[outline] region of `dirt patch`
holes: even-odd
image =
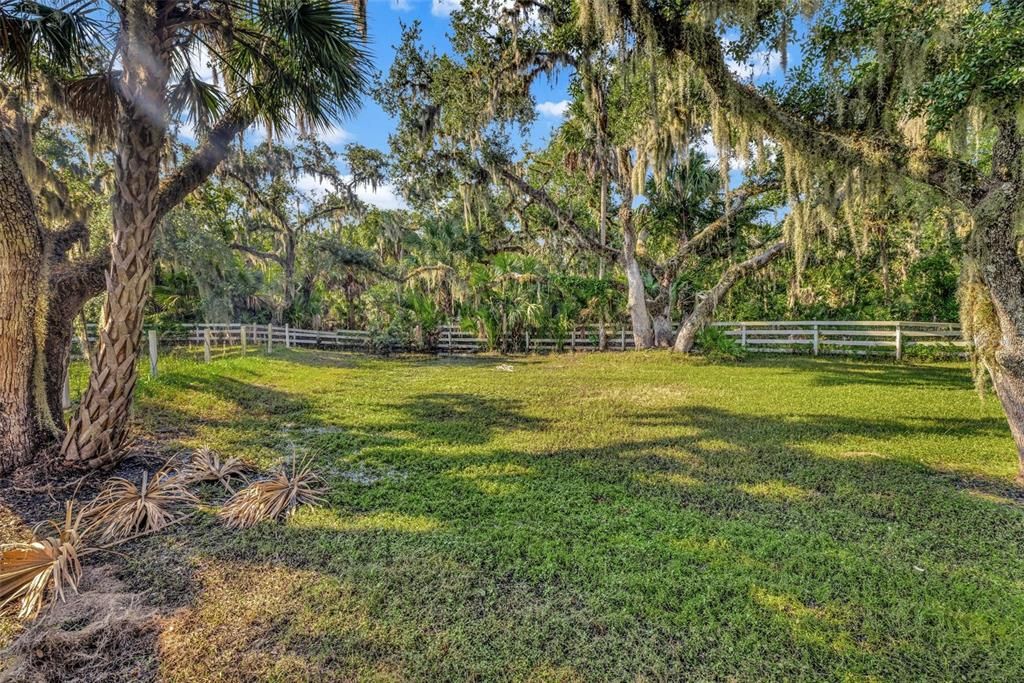
[[[156,639],[160,629],[159,615],[154,608],[146,606],[139,594],[126,591],[124,585],[115,578],[112,564],[85,569],[80,594],[69,596],[67,603],[57,603],[26,628],[10,647],[0,653],[0,683],[80,683],[156,680]]]

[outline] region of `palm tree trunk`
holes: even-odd
[[[126,2],[122,17],[125,54],[138,56],[124,71],[122,111],[119,116],[114,164],[115,191],[112,203],[113,231],[110,266],[107,273],[107,296],[89,386],[63,442],[64,462],[72,466],[94,468],[115,464],[128,432],[131,403],[137,377],[136,364],[139,354],[144,310],[151,279],[153,242],[160,211],[160,164],[166,126],[166,115],[163,95],[168,75],[163,64],[155,16],[147,1]]]
[[[17,162],[13,146],[7,133],[0,128],[0,184],[4,189],[0,194],[0,473],[4,473],[31,460],[36,449],[52,431],[53,423],[45,400],[43,352],[47,301],[46,247],[45,234],[36,214],[34,200]]]
[[[150,286],[153,244],[156,227],[160,153],[164,132],[135,117],[119,136],[119,152],[115,160],[115,175],[117,186],[113,201],[114,238],[111,247],[111,262],[107,275],[108,285],[95,361],[88,388],[62,445],[65,462],[70,465],[93,468],[114,464],[127,435],[131,402],[137,377],[136,364],[139,354],[144,308]]]

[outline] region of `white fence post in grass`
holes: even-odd
[[[741,324],[741,346],[746,349],[747,343],[747,328],[746,324]]]
[[[620,333],[620,345],[621,351],[626,351],[626,332],[624,326]]]
[[[902,338],[902,331],[901,324],[897,321],[896,328],[895,342],[896,344],[896,359],[901,361],[902,355],[902,347],[903,343]]]
[[[450,355],[453,351],[452,346],[452,327],[450,323],[446,327],[447,349]]]
[[[241,351],[243,356],[247,353],[247,346],[246,329],[245,325],[240,325],[239,331],[240,337],[240,341]]]
[[[272,344],[273,334],[273,325],[268,323],[267,328],[267,352],[268,354],[272,353],[273,348]]]
[[[571,331],[571,340],[570,347],[572,352],[575,352],[576,348],[576,330],[574,325]]]
[[[211,334],[209,328],[204,328],[204,359],[206,363],[211,363]]]
[[[157,332],[154,330],[148,330],[148,345],[150,365],[150,377],[153,378],[157,377],[158,371],[158,349]]]
[[[528,328],[525,332],[525,350],[527,354],[530,352],[530,334]]]
[[[813,328],[813,355],[819,355],[819,325],[816,323]]]
[[[70,387],[70,367],[68,366],[65,370],[62,392],[61,405],[63,410],[67,410],[71,408]]]
[[[290,329],[288,324],[286,323],[284,332],[285,336],[285,345],[286,349],[290,349],[291,345],[290,344]]]

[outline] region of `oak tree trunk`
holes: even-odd
[[[0,129],[0,226],[0,472],[6,472],[31,460],[36,450],[52,435],[55,428],[45,400],[43,381],[45,369],[43,350],[47,296],[47,262],[45,232],[36,214],[33,196],[18,165],[13,145],[7,133]]]
[[[976,352],[980,352],[990,371],[994,389],[1002,405],[1017,448],[1018,460],[1018,481],[1024,485],[1024,267],[1019,254],[1015,218],[1024,203],[1024,140],[1012,114],[1000,123],[998,136],[993,147],[993,172],[984,195],[972,209],[973,230],[967,247],[977,268],[977,276],[984,286],[994,311],[999,338],[995,344],[975,343]]]
[[[654,341],[654,333],[646,299],[646,290],[642,274],[635,254],[636,246],[636,236],[627,218],[623,220],[623,237],[622,260],[627,282],[627,305],[630,316],[635,348],[639,350],[652,348]],[[624,213],[629,209],[624,209]]]
[[[749,274],[763,267],[785,252],[786,245],[785,241],[780,241],[745,261],[729,266],[712,289],[705,293],[704,297],[698,301],[693,310],[686,318],[681,326],[675,341],[674,350],[683,353],[689,353],[692,349],[697,335],[711,320],[718,305],[736,283]]]

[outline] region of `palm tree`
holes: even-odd
[[[359,43],[362,20],[338,0],[122,0],[114,2],[88,41],[69,46],[69,51],[102,53],[107,70],[70,79],[52,79],[63,106],[89,119],[93,131],[113,141],[115,190],[112,202],[113,231],[103,320],[88,389],[63,441],[64,460],[70,465],[96,467],[113,463],[126,437],[144,314],[152,271],[155,228],[164,215],[204,182],[227,155],[231,143],[254,123],[274,133],[296,126],[314,133],[355,108],[366,83],[367,58]],[[194,152],[170,173],[161,172],[171,164],[166,144],[169,126],[178,119],[196,128],[201,140]],[[21,47],[6,36],[16,34],[11,27],[42,13],[36,3],[6,3],[1,18],[5,64]],[[208,80],[200,76],[206,60],[214,76]]]

